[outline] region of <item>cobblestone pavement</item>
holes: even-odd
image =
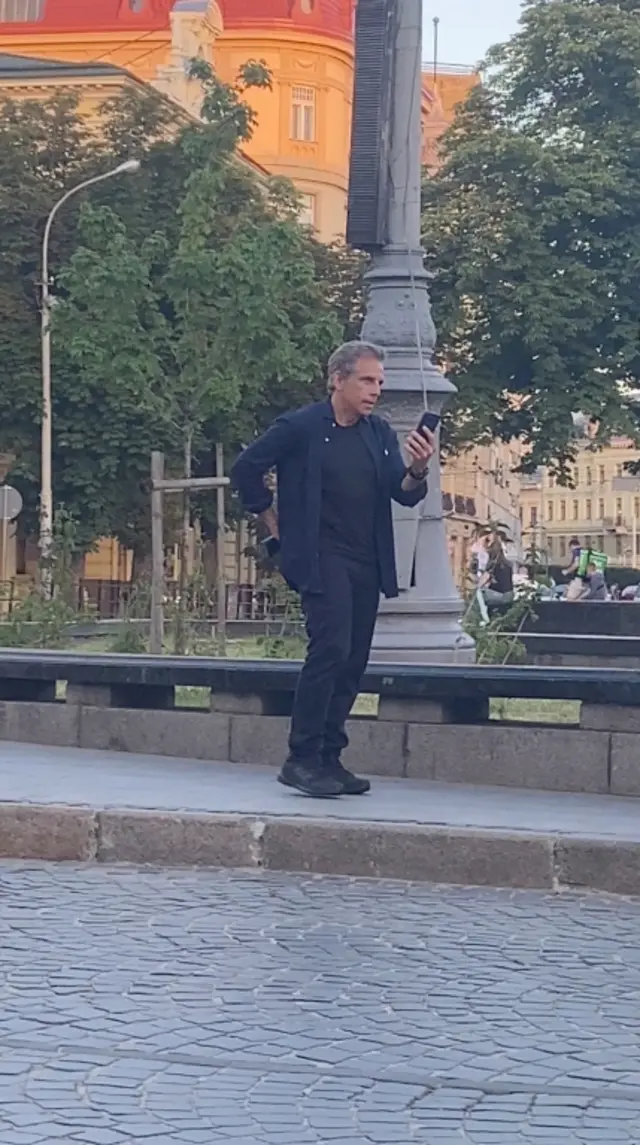
[[[640,903],[593,896],[561,896],[254,874],[0,864],[0,1145],[43,1145],[55,1142],[160,1145],[385,1145],[418,1142],[424,1145],[615,1145],[640,1143]]]

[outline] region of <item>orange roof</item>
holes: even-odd
[[[47,33],[59,31],[81,32],[86,31],[118,31],[129,29],[145,32],[169,28],[169,14],[176,0],[88,0],[44,0],[42,17],[38,20],[2,24],[2,34],[24,34],[25,30],[35,33]]]
[[[225,28],[258,27],[287,27],[316,34],[351,40],[353,36],[356,0],[219,0]]]
[[[123,31],[128,30],[144,33],[169,29],[172,9],[206,12],[208,0],[43,0],[43,13],[39,20],[2,23],[2,34],[47,33],[60,31],[81,32]],[[353,36],[355,0],[219,0],[225,26],[229,28],[252,27],[288,27],[350,40]]]

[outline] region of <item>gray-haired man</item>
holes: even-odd
[[[309,643],[294,702],[287,760],[280,774],[279,781],[317,798],[367,792],[370,784],[342,767],[340,756],[348,742],[344,727],[367,665],[381,590],[387,598],[398,595],[392,521],[391,500],[410,507],[419,503],[426,494],[426,470],[434,449],[434,438],[428,431],[410,433],[405,443],[408,464],[403,460],[395,434],[386,421],[374,415],[384,382],[383,353],[377,346],[353,341],[340,347],[329,360],[329,399],[282,416],[238,458],[231,476],[246,509],[262,516],[272,536],[280,540],[280,568],[287,582],[301,594]],[[277,516],[264,477],[275,466],[277,473],[278,509]]]

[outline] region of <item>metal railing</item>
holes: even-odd
[[[455,64],[431,61],[427,60],[422,63],[423,72],[433,76],[435,69],[436,79],[438,75],[456,75],[465,76],[479,74],[477,67],[471,65]]]

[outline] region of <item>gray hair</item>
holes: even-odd
[[[331,380],[336,374],[341,380],[348,377],[355,369],[359,361],[365,357],[372,357],[382,364],[385,359],[385,353],[382,348],[373,344],[358,340],[354,340],[345,343],[333,352],[328,362],[329,391],[334,387]]]

